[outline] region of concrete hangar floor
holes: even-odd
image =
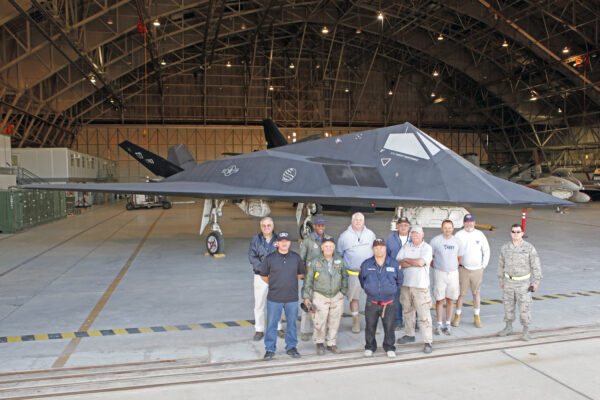
[[[532,308],[532,342],[521,342],[517,334],[504,339],[493,335],[504,326],[501,290],[495,275],[499,248],[507,240],[510,223],[520,222],[521,209],[472,209],[479,222],[499,227],[495,232],[485,231],[492,249],[491,265],[485,271],[482,293],[482,330],[472,326],[472,307],[465,308],[461,325],[448,336],[434,336],[434,353],[423,355],[420,335],[415,344],[398,346],[396,359],[388,360],[380,350],[371,360],[362,357],[364,334],[351,334],[351,318],[343,318],[338,343],[344,354],[316,356],[313,342],[299,342],[302,359],[294,360],[285,355],[281,338],[274,362],[263,363],[264,344],[252,341],[252,274],[247,259],[248,240],[258,229],[258,220],[244,215],[236,206],[226,206],[220,222],[226,237],[227,257],[218,259],[205,256],[204,241],[198,235],[202,204],[177,204],[170,210],[159,209],[126,211],[124,202],[88,209],[82,214],[13,235],[0,235],[0,398],[166,398],[199,398],[258,399],[280,396],[308,399],[330,396],[350,398],[392,398],[405,393],[413,398],[560,398],[600,398],[600,367],[596,360],[600,350],[600,259],[597,252],[600,229],[600,202],[559,215],[549,208],[529,211],[527,225],[529,238],[541,256],[544,277]],[[285,203],[272,207],[276,228],[298,236],[293,207]],[[367,225],[383,238],[389,234],[391,212],[366,215]],[[327,215],[329,233],[337,236],[349,225],[349,214],[331,213]],[[438,229],[426,229],[426,241],[438,233]]]

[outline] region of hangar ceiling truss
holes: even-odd
[[[600,2],[573,0],[439,0],[404,1],[368,0],[205,0],[201,1],[91,0],[0,0],[0,112],[1,129],[9,129],[17,146],[61,146],[70,144],[82,125],[96,122],[122,123],[133,122],[214,124],[218,123],[255,124],[268,115],[284,126],[378,126],[404,122],[405,99],[398,93],[409,87],[417,109],[410,122],[426,127],[468,129],[488,136],[513,158],[537,148],[549,162],[571,149],[579,149],[583,137],[597,137],[600,117],[600,74],[599,70]],[[382,87],[381,96],[372,96],[376,79]],[[378,113],[364,113],[369,105],[378,109]],[[433,119],[433,110],[443,110]],[[585,146],[597,146],[597,140]]]

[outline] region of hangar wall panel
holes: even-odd
[[[202,162],[227,157],[222,153],[243,153],[266,149],[262,126],[201,126],[179,125],[175,126],[143,125],[91,125],[82,129],[73,145],[73,150],[119,162],[117,168],[117,179],[122,182],[141,182],[147,177],[157,178],[117,146],[124,140],[128,140],[150,150],[166,159],[169,147],[183,142],[198,162]],[[470,132],[438,131],[425,131],[431,136],[459,154],[476,153],[480,156],[482,164],[487,162],[487,155],[477,133]],[[297,140],[315,134],[337,136],[355,131],[373,129],[360,127],[344,128],[294,128],[284,127],[279,130],[291,142],[295,135]]]

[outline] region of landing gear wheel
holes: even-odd
[[[206,243],[207,250],[210,255],[223,254],[225,249],[224,239],[221,233],[214,231],[207,236]]]
[[[306,239],[310,234],[314,232],[314,229],[313,224],[311,221],[307,221],[306,223],[300,226],[300,236],[302,239]]]
[[[134,208],[134,207],[133,203],[129,202],[126,205],[126,210],[133,210]]]
[[[162,204],[163,209],[170,209],[172,206],[171,202],[167,201],[164,201]]]

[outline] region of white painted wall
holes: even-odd
[[[80,180],[94,180],[98,178],[103,178],[107,176],[108,167],[112,167],[115,162],[65,148],[20,148],[12,150],[12,154],[17,157],[19,167],[25,168],[41,178],[48,179],[55,181]]]

